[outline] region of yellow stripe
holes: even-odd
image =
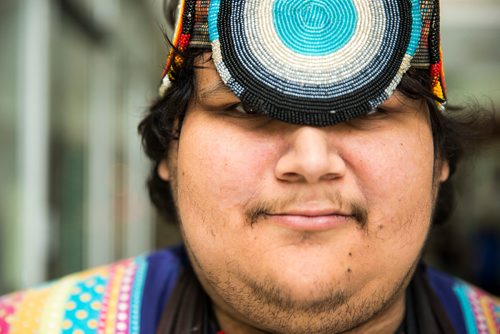
[[[69,277],[58,282],[51,290],[50,295],[47,300],[42,312],[42,320],[40,324],[40,333],[47,334],[57,334],[61,332],[61,328],[63,323],[66,310],[66,304],[72,292],[73,287],[81,280],[76,277]]]
[[[496,327],[495,320],[493,317],[492,311],[490,307],[491,305],[491,300],[487,297],[484,296],[480,298],[480,303],[482,307],[484,316],[485,316],[487,325],[489,332],[493,333],[496,331]]]
[[[443,89],[440,82],[438,82],[434,85],[433,90],[433,92],[438,98],[443,99],[444,99],[444,94]]]
[[[175,45],[176,46],[179,40],[180,36],[182,32],[183,21],[183,17],[185,8],[185,0],[183,0],[180,5],[179,14],[179,18],[177,18],[177,24],[175,28],[174,36],[173,41],[173,45]]]
[[[50,293],[50,288],[42,288],[44,289],[30,290],[26,291],[24,298],[12,320],[11,325],[10,334],[43,334],[39,329],[40,323],[43,319],[42,314],[43,307],[46,300]]]

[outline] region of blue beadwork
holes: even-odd
[[[273,6],[274,27],[278,35],[284,44],[293,51],[306,56],[324,56],[337,51],[347,45],[355,33],[358,21],[358,18],[355,5],[351,0],[276,0]]]

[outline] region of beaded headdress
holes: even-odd
[[[370,112],[391,96],[407,70],[412,67],[429,70],[434,94],[442,100],[446,99],[440,40],[439,0],[180,0],[172,48],[166,65],[161,91],[165,91],[176,77],[176,70],[182,67],[183,61],[182,53],[189,48],[200,48],[211,49],[215,66],[223,82],[248,106],[271,117],[290,123],[323,126],[345,121]]]

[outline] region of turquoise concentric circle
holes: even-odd
[[[352,1],[333,0],[324,0],[320,1],[310,0],[276,0],[273,5],[273,15],[274,27],[278,36],[285,45],[290,49],[299,54],[309,56],[324,56],[332,53],[347,45],[355,33],[357,26],[357,13],[355,5]]]

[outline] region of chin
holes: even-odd
[[[290,293],[287,289],[282,290],[278,287],[260,285],[249,288],[255,298],[237,299],[233,297],[225,303],[231,306],[231,314],[239,314],[241,321],[266,332],[291,334],[300,333],[342,333],[363,326],[367,320],[390,306],[393,300],[393,291],[378,291],[367,298],[356,295],[349,295],[338,289],[315,291],[308,295],[301,292]]]
[[[309,259],[305,256],[300,256],[300,261],[279,263],[280,258],[269,258],[264,263],[260,263],[260,274],[250,268],[244,268],[240,265],[230,266],[231,270],[214,270],[212,275],[206,275],[206,271],[195,268],[201,282],[217,308],[246,324],[267,332],[278,333],[341,333],[364,325],[366,321],[391,306],[404,288],[404,284],[395,286],[393,280],[376,275],[374,279],[370,274],[361,272],[361,268],[352,268],[356,275],[347,272],[339,262],[335,261],[335,256],[326,256],[324,253],[322,257]]]
[[[329,268],[326,270],[319,270],[319,265],[310,269],[293,271],[288,268],[281,271],[281,275],[274,279],[269,278],[259,281],[264,282],[262,286],[269,285],[274,286],[282,291],[283,295],[289,296],[290,300],[301,302],[313,301],[329,295],[336,295],[340,293],[345,294],[345,292],[351,290],[349,284],[351,283],[344,273],[337,272]]]

